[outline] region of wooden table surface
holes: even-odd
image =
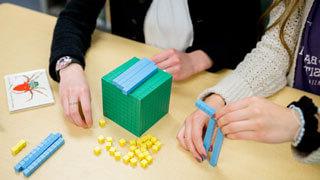
[[[86,74],[91,88],[94,125],[92,129],[81,129],[64,119],[58,96],[58,84],[50,79],[55,99],[55,105],[10,114],[8,110],[4,80],[0,84],[0,180],[27,179],[21,174],[16,174],[13,169],[14,165],[18,162],[51,132],[58,132],[62,133],[66,143],[34,173],[29,179],[114,179],[128,179],[132,180],[153,179],[255,179],[320,179],[320,165],[312,165],[302,164],[294,160],[291,152],[289,143],[273,145],[247,141],[234,141],[225,139],[220,156],[218,166],[213,168],[207,162],[199,163],[194,160],[189,153],[180,148],[176,139],[176,133],[186,117],[195,109],[194,103],[198,94],[205,88],[215,84],[230,71],[223,71],[215,74],[204,72],[186,81],[173,83],[172,93],[169,113],[151,128],[148,132],[158,137],[163,144],[163,148],[154,157],[154,163],[145,170],[140,167],[132,168],[114,160],[104,150],[99,157],[93,155],[92,150],[97,144],[96,137],[101,134],[118,139],[122,138],[131,139],[135,137],[127,131],[109,120],[105,128],[99,128],[97,120],[103,117],[102,111],[100,78],[107,73],[133,56],[142,57],[149,57],[160,51],[156,48],[98,31],[94,34],[92,46],[86,57],[87,61]],[[8,74],[43,68],[47,68],[53,29],[56,22],[56,18],[12,5],[8,4],[1,4],[0,11],[0,78]],[[320,106],[320,97],[289,88],[285,88],[271,98],[274,102],[284,105],[306,94],[312,97]],[[21,139],[26,139],[29,145],[16,156],[12,156],[9,149]]]

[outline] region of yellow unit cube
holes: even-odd
[[[134,154],[136,155],[140,153],[141,153],[140,148],[139,150],[138,148],[134,150]]]
[[[153,153],[157,153],[159,149],[158,147],[159,146],[153,145],[151,149]]]
[[[147,137],[145,135],[140,138],[140,139],[142,143],[146,142],[147,141]]]
[[[152,156],[149,155],[145,157],[145,158],[150,166],[151,163],[152,165],[153,160]]]
[[[138,146],[142,146],[141,145],[143,142],[140,140],[142,139],[137,139],[136,141],[136,145]]]
[[[149,134],[146,135],[146,136],[149,141],[152,137],[155,137],[153,135]]]
[[[136,146],[137,145],[135,140],[130,140],[129,142],[130,146]]]
[[[16,155],[17,154],[25,147],[27,143],[26,144],[26,140],[22,139],[21,139],[16,145],[11,148],[11,151],[12,155]]]
[[[159,141],[156,141],[156,143],[154,145],[158,146],[159,148],[160,149],[162,145],[163,144]]]
[[[149,155],[150,155],[149,151],[145,151],[144,153],[143,151],[143,154],[145,157]]]
[[[105,143],[105,139],[103,135],[102,135],[98,136],[97,140],[98,138],[98,143],[101,144]]]
[[[126,140],[124,139],[120,139],[119,141],[119,145],[120,147],[124,147],[126,144]]]
[[[132,152],[128,152],[127,155],[128,155],[130,159],[134,157],[134,153]]]
[[[149,140],[154,144],[157,142],[157,138],[155,137],[153,137]]]
[[[136,155],[140,161],[141,160],[144,158],[144,154],[142,153],[140,153]]]
[[[145,152],[148,151],[146,147],[141,147],[140,149],[143,154]]]
[[[120,160],[121,158],[121,153],[118,151],[114,153],[115,160]]]
[[[106,142],[106,146],[105,147],[108,152],[109,150],[112,146],[112,143],[110,142]]]
[[[133,145],[129,147],[129,150],[133,152],[137,149],[137,147]]]
[[[124,155],[122,159],[125,164],[128,164],[131,158],[127,155]]]
[[[100,119],[99,122],[99,126],[102,128],[106,126],[106,120],[102,119]]]
[[[143,148],[147,149],[147,146],[144,142],[142,145],[141,143],[141,148]]]
[[[151,141],[147,141],[146,144],[148,149],[150,149],[152,146],[152,142]]]
[[[140,161],[140,163],[141,167],[146,168],[147,168],[148,164],[148,161],[144,159]]]
[[[112,144],[113,140],[112,137],[106,137],[106,141],[109,142],[111,142]]]
[[[98,146],[97,145],[94,149],[94,154],[97,156],[101,154],[101,148]]]
[[[130,165],[133,167],[137,166],[137,159],[134,157],[130,159]]]
[[[112,156],[114,156],[116,151],[116,147],[111,147],[109,150],[109,154]]]

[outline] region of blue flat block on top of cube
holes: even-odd
[[[146,58],[144,58],[137,62],[113,80],[112,83],[119,89],[120,89],[123,94],[127,95],[130,93],[154,74],[156,73],[157,69],[157,67],[154,62]]]
[[[130,93],[144,82],[150,77],[157,72],[158,68],[154,64],[150,64],[146,66],[138,73],[133,77],[130,79],[125,83],[123,88],[122,91],[125,95],[128,95]]]
[[[112,81],[115,86],[121,89],[122,88],[121,84],[123,84],[125,82],[131,77],[139,71],[145,66],[149,64],[151,62],[148,60],[140,60],[124,72],[117,77]]]
[[[48,137],[44,139],[41,143],[22,159],[14,168],[16,172],[20,172],[23,171],[23,174],[27,177],[29,176],[47,159],[60,147],[64,144],[64,141],[61,134],[59,133],[50,133]]]
[[[215,109],[214,109],[206,104],[206,103],[200,100],[199,99],[196,103],[196,105],[199,109],[207,114],[210,118],[206,132],[204,139],[204,146],[208,154],[209,162],[212,166],[216,166],[218,160],[222,145],[224,137],[222,131],[221,133],[221,129],[217,127],[214,117]],[[216,133],[216,136],[213,135]],[[212,150],[211,148],[212,146]]]
[[[147,66],[152,65],[156,66],[155,65],[155,63],[151,61],[146,58],[143,58],[128,69],[117,77],[112,81],[115,86],[122,90],[126,83],[131,79],[141,72],[141,70]]]

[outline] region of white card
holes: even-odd
[[[6,86],[7,95],[9,110],[11,112],[25,109],[35,107],[52,104],[55,102],[53,97],[51,88],[49,84],[45,69],[40,69],[38,70],[31,71],[20,73],[7,75],[4,77]]]

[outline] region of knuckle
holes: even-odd
[[[71,110],[70,112],[70,116],[75,117],[77,114],[76,110]]]
[[[261,129],[265,126],[264,125],[263,121],[259,120],[256,120],[256,121],[255,125],[257,129]]]
[[[86,87],[81,87],[80,89],[80,93],[83,94],[84,94],[88,92],[88,88]]]
[[[223,134],[227,134],[227,132],[226,127],[222,127],[221,130]]]
[[[170,49],[168,50],[171,55],[175,54],[176,52],[176,50],[172,48],[173,49]]]
[[[179,57],[175,54],[172,55],[172,60],[171,60],[173,64],[175,64],[179,63]]]
[[[241,134],[240,133],[236,133],[231,135],[230,135],[232,139],[240,139],[241,138]]]
[[[177,71],[181,71],[182,69],[182,68],[179,64],[176,68]]]
[[[74,91],[73,87],[69,87],[65,90],[69,93],[67,94],[71,94],[74,93],[75,89]]]
[[[234,125],[230,124],[231,125],[226,126],[226,129],[227,133],[231,133],[235,131],[236,127],[235,129]]]
[[[193,122],[194,117],[188,117],[185,122],[187,123],[185,124],[189,124]]]
[[[267,134],[261,131],[260,131],[256,133],[256,138],[261,140],[264,139],[265,139],[266,135]]]
[[[181,139],[179,134],[178,135],[177,133],[176,138],[179,142],[180,140]]]
[[[71,115],[69,111],[65,111],[64,113],[66,117],[70,118]]]
[[[256,107],[255,106],[252,110],[253,114],[258,115],[262,114],[261,113],[261,112],[260,108]]]
[[[88,107],[83,107],[83,112],[87,114],[91,113],[91,109]]]

